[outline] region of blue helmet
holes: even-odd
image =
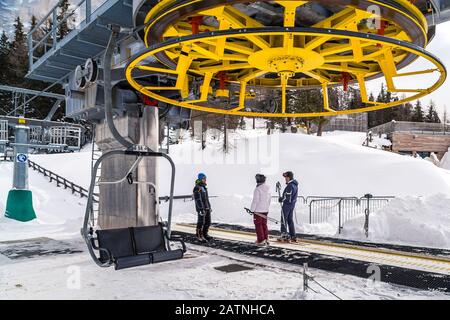
[[[199,173],[198,176],[198,180],[202,180],[207,177],[206,176],[204,173]]]

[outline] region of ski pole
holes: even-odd
[[[283,208],[282,210],[282,205],[280,202],[281,212],[281,219],[282,225],[283,225],[285,230],[287,230],[285,221],[284,217]],[[281,183],[278,181],[277,180],[276,187],[276,192],[278,192],[279,200],[281,197]]]
[[[244,208],[248,214],[252,215],[256,215],[266,219],[267,220],[273,222],[277,224],[279,223],[279,221],[273,218],[269,217],[265,215],[254,212],[253,212],[249,209],[244,207]]]

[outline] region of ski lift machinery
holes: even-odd
[[[106,121],[113,136],[125,149],[115,150],[104,153],[96,162],[93,167],[83,225],[81,233],[87,245],[89,253],[96,264],[101,267],[109,267],[114,265],[116,270],[149,264],[181,259],[186,251],[186,246],[181,238],[175,238],[171,236],[171,227],[175,173],[175,165],[169,156],[160,152],[156,152],[145,146],[135,145],[121,136],[114,124],[113,119],[111,89],[111,62],[113,51],[116,45],[116,38],[120,31],[119,27],[110,25],[111,33],[109,42],[104,55],[104,78],[105,112]],[[171,178],[168,215],[167,223],[161,222],[154,226],[146,226],[110,229],[99,229],[94,215],[93,206],[95,199],[94,189],[96,185],[97,172],[103,161],[117,155],[122,155],[132,157],[137,157],[124,177],[115,181],[98,181],[99,185],[128,183],[129,184],[147,184],[153,186],[156,191],[156,186],[151,181],[134,181],[132,174],[142,160],[147,157],[159,157],[167,159],[171,166]],[[172,240],[181,243],[181,249],[172,249],[170,245]]]

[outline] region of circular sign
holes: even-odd
[[[22,153],[18,154],[17,154],[16,158],[17,162],[22,163],[23,163],[27,162],[28,158],[29,157],[25,154]]]

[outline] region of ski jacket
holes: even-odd
[[[195,186],[193,190],[193,194],[195,203],[196,211],[199,212],[206,210],[210,210],[211,206],[209,200],[208,191],[206,185],[201,181],[197,180]]]
[[[270,187],[264,183],[257,185],[255,189],[253,194],[253,198],[250,210],[253,212],[260,213],[268,213],[270,205],[271,199]]]
[[[283,207],[294,207],[297,200],[298,190],[298,183],[295,179],[290,181],[289,182],[285,188],[282,195],[282,199]]]

